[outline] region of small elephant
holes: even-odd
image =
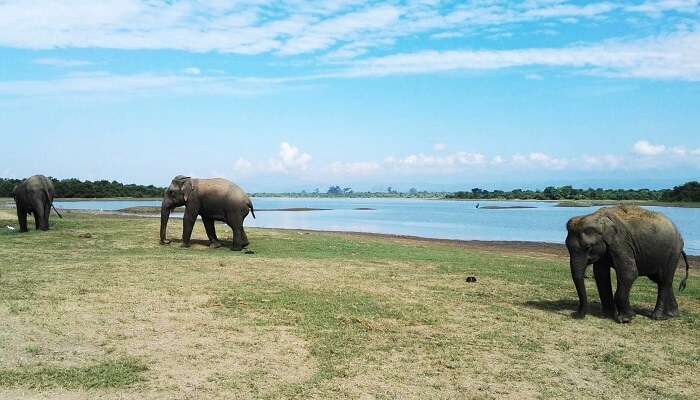
[[[20,228],[20,232],[27,232],[27,214],[33,214],[35,221],[36,230],[40,230],[45,231],[49,230],[49,219],[50,211],[52,207],[60,218],[63,216],[58,212],[53,205],[53,201],[55,196],[55,190],[52,182],[46,177],[42,175],[35,175],[28,178],[14,187],[12,193],[15,202]]]
[[[246,193],[240,187],[229,181],[221,178],[207,179],[196,179],[179,175],[172,180],[170,185],[166,190],[162,201],[161,212],[160,243],[165,245],[171,242],[165,238],[169,216],[173,209],[185,205],[185,212],[183,220],[182,247],[189,247],[193,228],[198,216],[202,218],[211,248],[219,248],[221,244],[216,235],[215,228],[215,221],[223,221],[233,229],[233,239],[232,250],[239,251],[246,247],[249,243],[243,227],[243,222],[249,212],[255,217],[253,205]]]
[[[657,302],[651,317],[658,320],[678,316],[678,307],[672,287],[675,272],[681,255],[686,261],[686,275],[680,285],[680,290],[684,290],[688,275],[688,261],[683,249],[684,243],[679,231],[671,221],[660,213],[649,211],[636,206],[624,206],[604,207],[591,214],[570,219],[567,224],[568,233],[566,243],[570,256],[570,267],[572,276],[579,298],[579,307],[573,317],[584,318],[588,309],[587,296],[584,281],[584,274],[587,266],[593,264],[594,276],[604,313],[622,323],[631,321],[635,314],[629,303],[629,294],[633,283],[638,276],[647,276],[658,285]],[[610,268],[615,268],[617,279],[617,287],[614,297],[612,292]]]

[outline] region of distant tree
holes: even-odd
[[[418,192],[419,191],[415,188],[413,187],[409,189],[409,194],[412,195],[416,195]]]
[[[87,197],[92,198],[119,197],[158,197],[162,196],[164,189],[150,185],[147,186],[131,184],[125,185],[116,181],[110,181],[104,180],[92,182],[90,181],[81,181],[75,178],[59,180],[51,177],[49,177],[54,184],[57,197],[72,198],[83,198]],[[0,178],[0,197],[9,197],[14,186],[22,180],[16,179],[4,179]]]
[[[330,186],[327,192],[327,194],[332,195],[339,195],[343,194],[343,191],[340,186]]]
[[[696,181],[692,181],[684,184],[680,186],[676,186],[671,190],[665,191],[662,196],[662,199],[666,201],[687,201],[700,202],[700,182]]]
[[[499,190],[490,191],[478,188],[472,188],[470,192],[460,191],[446,195],[447,198],[468,199],[479,199],[494,198],[548,200],[560,200],[564,199],[577,200],[651,200],[682,201],[699,201],[690,199],[697,198],[697,183],[690,182],[673,190],[625,189],[603,189],[599,188],[577,189],[569,185],[560,187],[549,186],[541,191],[537,191],[517,189],[507,192]]]

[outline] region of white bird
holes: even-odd
[[[17,229],[11,226],[7,226],[8,229],[10,230],[14,230]]]

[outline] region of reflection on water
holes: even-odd
[[[246,226],[278,228],[349,231],[397,234],[446,239],[540,241],[562,243],[566,234],[565,225],[567,220],[573,216],[591,213],[598,207],[572,208],[555,207],[555,203],[494,201],[487,204],[494,206],[531,206],[536,208],[498,209],[476,209],[476,201],[455,201],[400,199],[312,199],[252,198],[256,209],[305,208],[322,208],[331,210],[302,212],[284,211],[256,211],[257,220],[249,216],[246,220]],[[688,254],[700,255],[700,209],[660,207],[647,207],[653,210],[663,212],[678,226],[684,237]],[[100,210],[109,211],[131,207],[160,206],[160,201],[132,201],[102,201],[56,202],[57,207],[69,209]],[[371,208],[374,210],[354,210],[357,208]]]

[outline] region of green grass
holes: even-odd
[[[355,357],[361,352],[371,350],[375,331],[383,332],[392,329],[390,322],[399,321],[406,324],[430,324],[435,323],[420,305],[409,306],[397,304],[386,304],[378,301],[371,296],[361,294],[353,290],[342,290],[337,292],[278,287],[273,290],[262,289],[263,283],[250,287],[238,287],[234,293],[227,294],[220,299],[222,304],[233,313],[254,311],[257,316],[254,323],[275,326],[279,325],[294,326],[297,331],[312,344],[311,353],[319,362],[319,370],[316,375],[315,379],[327,379],[338,376],[347,376],[350,372],[342,369],[343,361]]]
[[[53,388],[74,389],[124,388],[144,380],[142,374],[147,368],[141,361],[134,359],[122,359],[113,361],[108,361],[85,367],[41,367],[6,369],[0,369],[0,387],[19,387],[35,389],[49,389]]]
[[[201,223],[196,226],[194,247],[158,246],[158,220],[68,213],[63,221],[52,217],[52,231],[20,233],[0,229],[0,341],[0,397],[20,397],[18,390],[69,394],[87,390],[108,398],[181,397],[224,398],[354,398],[368,396],[383,398],[698,398],[700,385],[695,376],[700,363],[700,280],[693,270],[686,291],[677,295],[682,315],[671,321],[655,322],[646,317],[655,303],[655,285],[641,277],[633,288],[631,302],[640,315],[627,326],[601,317],[594,280],[586,279],[592,305],[591,316],[581,321],[569,317],[578,303],[565,258],[532,251],[469,248],[414,240],[291,231],[249,230],[252,254],[207,248]],[[17,225],[11,213],[0,208],[0,226]],[[180,236],[180,221],[172,219],[168,237]],[[231,233],[219,226],[219,236],[230,241]],[[477,276],[477,283],[465,283],[465,276]]]

